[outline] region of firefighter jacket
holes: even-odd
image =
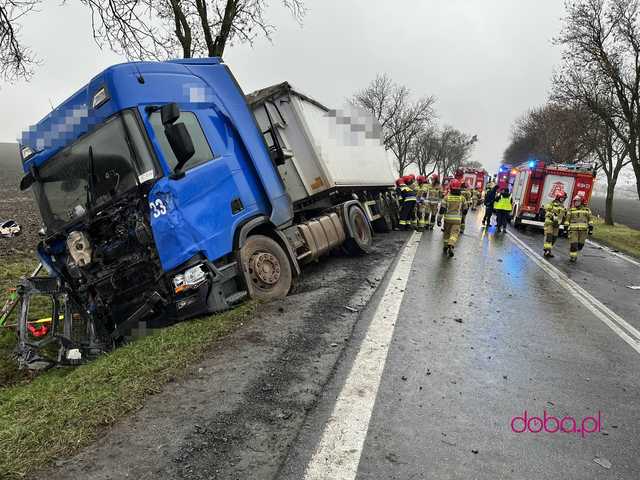
[[[570,208],[565,217],[565,224],[569,226],[569,231],[584,231],[588,230],[590,226],[593,227],[593,218],[590,210],[587,206],[581,205],[583,206]]]
[[[550,226],[557,226],[563,222],[566,214],[566,210],[563,205],[563,204],[554,200],[545,206],[545,225]]]
[[[415,202],[416,200],[416,193],[411,187],[404,185],[403,184],[400,188],[401,192],[401,197],[403,202]]]
[[[428,203],[433,204],[438,204],[442,200],[443,196],[443,192],[442,188],[439,184],[435,185],[428,185],[427,198]]]
[[[473,196],[472,192],[470,190],[466,189],[461,191],[461,193],[465,200],[466,205],[465,206],[465,210],[468,209],[468,208],[471,203]]]
[[[425,183],[418,186],[417,195],[418,200],[421,201],[426,202],[428,197],[429,187],[430,186],[426,183]]]
[[[464,196],[451,193],[449,193],[444,198],[441,204],[440,213],[444,214],[444,222],[460,223],[462,219],[462,213],[465,208],[466,210],[466,201]]]
[[[480,196],[480,191],[476,189],[475,188],[472,192],[472,198],[476,200],[479,200],[481,195]]]
[[[511,212],[513,207],[512,199],[510,195],[501,194],[495,201],[494,206],[494,210],[499,211],[507,211]]]

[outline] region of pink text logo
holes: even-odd
[[[547,433],[555,433],[559,432],[566,433],[575,433],[580,434],[584,439],[588,433],[597,433],[601,431],[602,423],[601,411],[598,411],[597,416],[586,416],[581,419],[577,419],[571,416],[565,416],[560,418],[550,415],[544,409],[542,417],[538,416],[530,416],[525,409],[522,416],[516,416],[511,419],[511,428],[514,433],[539,433],[543,431]]]

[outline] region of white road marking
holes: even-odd
[[[508,236],[514,241],[529,258],[540,267],[559,284],[565,288],[568,292],[588,309],[598,318],[609,327],[635,350],[640,354],[640,332],[632,326],[621,317],[607,307],[554,266],[544,259],[513,233],[507,232]]]
[[[636,261],[633,259],[625,255],[615,251],[608,247],[592,240],[588,239],[585,241],[589,244],[602,249],[607,252],[632,264],[640,267],[640,262]]]
[[[306,469],[304,480],[351,480],[355,479],[370,420],[395,326],[414,258],[421,238],[421,233],[414,232],[405,246],[395,267],[379,304],[376,309],[366,335],[326,425],[319,443]]]

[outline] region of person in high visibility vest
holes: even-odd
[[[545,257],[553,258],[552,249],[556,242],[559,235],[559,226],[563,223],[566,212],[564,205],[567,195],[564,191],[557,194],[553,201],[545,206],[544,239],[544,243],[543,248]]]
[[[504,188],[500,194],[496,199],[493,208],[497,216],[497,233],[506,232],[506,228],[513,208],[513,203],[508,188]]]
[[[572,208],[569,209],[565,217],[565,224],[568,228],[568,238],[570,245],[570,261],[573,263],[577,262],[578,252],[582,250],[588,234],[592,236],[593,230],[593,216],[588,206],[584,204],[582,196],[576,195],[572,202]]]
[[[428,205],[428,200],[429,186],[427,177],[423,175],[419,175],[417,178],[418,185],[417,196],[417,224],[418,230],[423,230],[427,227]]]
[[[402,230],[409,230],[413,226],[415,219],[416,199],[417,201],[416,192],[411,187],[407,185],[411,181],[411,177],[405,175],[401,184],[400,189],[402,201],[402,207],[401,207],[399,224]]]
[[[458,239],[460,231],[460,227],[462,220],[462,213],[465,207],[466,202],[460,191],[461,185],[460,180],[452,179],[449,185],[449,191],[442,201],[440,209],[440,213],[444,218],[443,239],[444,243],[443,250],[450,257],[454,257],[454,249]],[[441,225],[440,219],[438,219],[438,226]]]

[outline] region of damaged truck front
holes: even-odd
[[[304,201],[304,209],[294,216],[294,206],[277,169],[287,158],[280,145],[282,136],[273,125],[261,129],[229,69],[217,58],[163,62],[139,62],[113,66],[102,72],[22,136],[21,149],[25,174],[20,188],[32,188],[46,228],[37,251],[50,276],[26,278],[21,285],[20,364],[29,368],[44,360],[34,351],[48,343],[59,345],[56,362],[78,362],[109,349],[134,328],[159,326],[202,314],[224,310],[248,296],[264,300],[286,295],[303,262],[311,261],[347,241],[352,251],[365,252],[371,244],[370,222],[380,221],[383,213],[376,210],[393,181],[391,173],[377,189],[358,187],[362,202],[353,190],[327,189],[324,194]],[[43,294],[53,297],[48,333],[34,342],[27,329],[30,298]],[[79,327],[83,334],[74,336]]]

